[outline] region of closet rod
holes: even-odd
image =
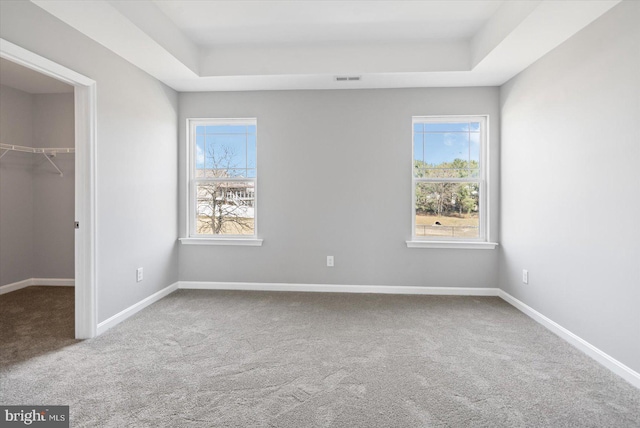
[[[38,148],[0,143],[0,149],[5,151],[0,155],[0,159],[7,153],[10,151],[14,151],[39,154],[45,155],[44,156],[47,160],[58,172],[61,177],[63,176],[63,173],[58,167],[51,159],[50,156],[54,156],[60,153],[75,153],[75,148]]]
[[[32,153],[57,154],[60,153],[75,153],[75,148],[38,148],[23,146],[0,143],[0,149],[8,151],[14,151]]]

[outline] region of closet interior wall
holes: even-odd
[[[61,178],[43,155],[15,152],[10,152],[0,160],[0,286],[31,278],[74,279],[74,192],[75,158],[73,154],[58,154],[53,160],[65,175]],[[31,94],[0,84],[0,139],[2,143],[33,147],[74,147],[74,93],[48,94]]]
[[[0,162],[0,286],[17,282],[34,277],[33,264],[33,224],[34,212],[32,164],[34,159],[31,153],[12,152],[5,155]],[[25,146],[33,146],[33,95],[0,84],[0,142]]]

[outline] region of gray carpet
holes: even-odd
[[[36,291],[48,294],[47,300],[68,298],[68,289],[24,290],[0,296],[1,342],[0,402],[4,404],[70,404],[72,427],[466,427],[640,427],[640,392],[498,298],[253,292],[177,291],[96,339],[74,342],[65,314],[50,312],[47,324],[40,315],[37,329],[24,326],[34,318],[28,315]],[[17,301],[27,306],[21,311],[13,308]],[[25,322],[14,320],[26,315]]]

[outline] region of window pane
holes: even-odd
[[[424,123],[425,132],[460,132],[469,130],[469,122],[449,122],[445,123]]]
[[[250,127],[255,132],[255,126],[216,125],[214,126],[206,126],[207,135],[196,135],[196,155],[201,157],[202,161],[196,165],[199,168],[214,169],[233,169],[256,168],[256,133],[250,134],[244,132]],[[237,176],[235,172],[228,176]]]
[[[415,135],[414,133],[414,161],[418,161],[422,164],[424,163],[424,155],[423,140],[424,134],[420,133],[416,133]],[[421,168],[423,165],[420,165]]]
[[[246,136],[244,135],[216,135],[214,138],[214,145],[217,151],[219,160],[219,168],[246,168]]]
[[[196,135],[204,135],[206,127],[204,126],[196,126]]]
[[[256,160],[257,156],[256,149],[256,134],[248,134],[247,137],[247,145],[246,149],[247,159],[247,168],[256,168]]]
[[[219,167],[218,166],[220,155],[219,153],[216,153],[216,148],[214,144],[214,136],[206,135],[205,138],[205,149],[204,158],[205,156],[204,168],[210,169]]]
[[[416,226],[415,235],[419,237],[479,238],[479,184],[472,182],[464,183],[446,182],[444,183],[416,183],[415,192],[415,222]]]
[[[241,168],[243,169],[232,169],[226,170],[229,177],[242,178],[247,178],[249,177],[248,173],[248,169],[247,169]]]
[[[204,168],[205,149],[205,145],[204,143],[205,139],[203,135],[197,135],[196,138],[195,158],[196,169],[200,169]]]
[[[211,125],[206,127],[207,134],[243,134],[247,132],[247,125]]]
[[[468,135],[470,135],[470,159],[473,163],[474,160],[476,163],[480,161],[480,132],[472,132]],[[471,167],[478,168],[477,164]]]
[[[196,227],[196,233],[202,235],[254,235],[255,201],[255,183],[251,181],[242,182],[230,182],[198,183],[196,189],[197,200],[196,205],[197,218]]]
[[[205,168],[216,169],[246,168],[246,140],[245,135],[206,135],[205,140]]]
[[[195,178],[207,178],[211,179],[220,178],[225,178],[230,177],[230,170],[225,168],[223,169],[197,169],[195,172]]]
[[[414,123],[413,128],[414,126],[414,132],[416,133],[420,132],[424,132],[424,124],[420,123]]]
[[[469,137],[469,133],[437,133],[425,134],[425,162],[430,165],[435,167],[450,168],[462,168],[466,167],[466,163],[469,159],[469,150],[470,144]],[[453,164],[456,160],[464,162],[464,166],[460,162]]]
[[[420,178],[463,178],[478,177],[478,170],[476,169],[458,168],[460,169],[446,168],[415,168],[415,177]],[[466,162],[462,162],[463,165],[466,166]]]

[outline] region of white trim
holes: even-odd
[[[193,222],[190,218],[192,209],[190,205],[192,198],[192,184],[191,176],[193,168],[193,162],[191,158],[193,149],[191,148],[192,140],[191,135],[192,131],[191,126],[190,119],[186,119],[185,153],[185,158],[183,166],[184,180],[183,195],[184,207],[182,213],[184,216],[184,229],[182,232],[182,237],[187,237],[191,236],[191,226]]]
[[[484,210],[483,215],[486,217],[483,225],[484,229],[484,239],[489,242],[496,237],[492,235],[491,224],[492,219],[491,206],[491,194],[492,184],[491,176],[492,168],[490,158],[491,160],[491,152],[490,115],[486,114],[486,119],[484,124],[485,128],[482,138],[484,139],[483,144],[483,149],[481,149],[481,158],[484,177],[484,187],[481,186],[481,192],[484,192],[484,207],[479,207]]]
[[[76,287],[75,315],[75,326],[76,338],[81,339],[91,338],[97,336],[97,289],[98,285],[97,248],[97,89],[95,83],[88,86],[75,86],[75,129],[76,149],[77,153],[75,157],[75,217],[81,227],[75,230],[75,277],[80,286]]]
[[[493,249],[500,244],[493,242],[485,242],[471,241],[467,242],[461,241],[431,241],[411,240],[406,242],[407,248],[428,248],[451,249]]]
[[[249,126],[256,125],[257,117],[235,118],[226,118],[222,117],[214,118],[208,118],[205,117],[201,118],[190,118],[186,120],[193,122],[197,124],[206,125],[233,125],[242,126],[240,125]]]
[[[546,328],[596,361],[634,386],[640,389],[640,374],[591,344],[524,303],[502,290],[499,290],[498,296]]]
[[[36,71],[73,86],[80,85],[89,86],[95,83],[93,80],[85,76],[23,48],[8,41],[0,38],[0,57],[4,58],[28,68]]]
[[[90,338],[96,336],[97,314],[97,262],[96,223],[97,204],[96,159],[97,137],[96,127],[97,119],[96,81],[8,41],[0,38],[0,57],[4,58],[40,73],[74,86],[75,116],[75,219],[80,225],[80,229],[75,230],[75,278],[78,284],[75,293],[75,336],[79,339]]]
[[[340,293],[398,294],[421,295],[479,296],[497,296],[499,289],[495,288],[471,288],[404,286],[370,285],[313,284],[275,283],[233,282],[181,281],[180,281],[177,288],[185,289],[228,290],[265,291],[321,292]]]
[[[24,280],[11,283],[1,286],[0,287],[0,295],[8,293],[22,289],[33,285],[33,280],[31,277],[30,279],[26,279]]]
[[[19,290],[27,287],[34,286],[75,286],[75,279],[42,278],[30,278],[1,286],[0,287],[0,295]]]
[[[178,289],[178,283],[176,282],[138,302],[107,319],[99,323],[97,327],[97,334],[99,335],[111,328],[124,321],[152,304],[160,300]]]
[[[240,246],[262,246],[263,239],[258,239],[250,238],[246,239],[240,238],[179,238],[180,244],[191,245],[217,245]]]

